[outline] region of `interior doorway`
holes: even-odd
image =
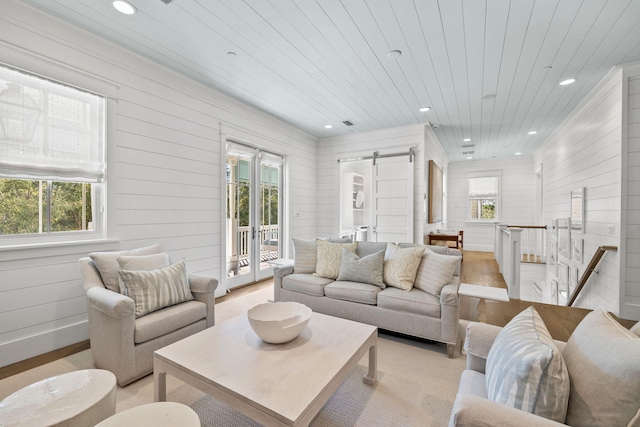
[[[274,274],[270,262],[281,257],[283,246],[282,232],[283,228],[283,157],[256,148],[228,141],[226,156],[226,259],[227,290],[261,280]]]

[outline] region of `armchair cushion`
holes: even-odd
[[[530,306],[512,319],[499,333],[489,351],[486,364],[486,383],[487,395],[490,400],[527,412],[560,422],[565,422],[570,388],[569,377],[565,363],[542,319],[534,308]]]
[[[89,254],[99,272],[105,287],[110,290],[116,292],[120,292],[118,273],[119,266],[118,265],[117,258],[123,255],[148,255],[160,253],[163,251],[161,243],[150,246],[141,248],[130,251],[104,252],[94,252]]]
[[[183,260],[164,268],[150,271],[142,271],[120,270],[119,272],[121,287],[126,290],[127,295],[132,298],[135,304],[135,312],[136,318],[160,309],[169,306],[194,299],[189,287],[185,261]]]
[[[615,426],[640,426],[640,358],[640,338],[622,326],[607,313],[601,306],[587,315],[580,323],[571,335],[564,350],[564,356],[571,378],[571,390],[566,421],[568,425]]]
[[[138,344],[148,341],[179,329],[206,317],[206,304],[196,301],[189,301],[185,303],[174,305],[148,314],[135,320],[134,339],[135,343]]]

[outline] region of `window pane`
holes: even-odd
[[[91,197],[90,184],[53,182],[51,185],[51,231],[53,232],[85,230],[91,229]]]
[[[45,192],[46,183],[41,181],[31,180],[0,179],[0,213],[1,217],[0,226],[0,234],[5,235],[36,233],[40,232],[39,225],[40,209],[44,209],[43,196]]]

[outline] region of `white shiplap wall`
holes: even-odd
[[[597,248],[602,245],[620,246],[620,236],[624,229],[621,219],[621,125],[622,98],[620,69],[615,69],[590,93],[535,154],[535,165],[543,164],[543,219],[548,226],[554,218],[570,217],[570,194],[572,190],[585,187],[585,232],[583,236],[573,235],[584,239],[584,262],[580,264],[574,261],[569,264],[578,267],[581,276]],[[578,307],[592,308],[601,305],[608,311],[619,314],[620,282],[620,252],[608,252],[598,266],[599,274],[594,274],[574,305]]]
[[[500,222],[512,225],[533,225],[534,215],[533,197],[534,183],[534,162],[532,157],[514,157],[503,159],[481,160],[472,160],[460,162],[453,162],[449,163],[448,184],[448,228],[464,230],[464,248],[470,250],[494,252],[494,223],[479,222],[469,221],[468,190],[468,176],[489,171],[500,173],[501,179],[499,217]]]
[[[84,87],[93,83],[110,87],[118,102],[111,101],[107,156],[107,207],[108,241],[39,248],[0,248],[0,367],[8,364],[87,339],[85,302],[77,260],[91,251],[125,249],[161,242],[174,260],[186,257],[189,270],[221,278],[223,209],[221,126],[227,134],[287,156],[288,172],[288,212],[300,212],[290,219],[289,235],[315,236],[316,139],[301,131],[124,49],[16,0],[3,0],[0,18],[0,62]],[[222,284],[216,294],[225,293]]]
[[[624,241],[625,257],[621,260],[624,264],[624,287],[621,291],[620,304],[620,316],[624,318],[640,320],[640,65],[636,64],[623,69],[623,106],[627,104],[623,111],[623,125],[626,129],[626,136],[623,127],[623,145],[622,150],[627,154],[622,156],[623,162],[623,178],[626,174],[622,193],[627,195],[623,200],[624,213],[626,211]]]
[[[340,191],[338,159],[373,155],[374,151],[384,154],[407,152],[411,147],[415,147],[416,153],[414,164],[414,241],[422,242],[423,226],[425,221],[423,204],[424,192],[424,149],[425,125],[422,124],[368,132],[323,139],[319,141],[318,154],[318,169],[317,232],[323,236],[339,236],[339,197]]]

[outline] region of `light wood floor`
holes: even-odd
[[[553,337],[560,340],[566,341],[571,333],[589,310],[516,300],[512,300],[508,302],[486,301],[486,311],[487,323],[503,326],[516,315],[527,307],[533,305],[540,314]],[[462,264],[461,277],[461,282],[506,288],[504,280],[493,257],[493,253],[482,252],[464,251],[464,260]],[[0,379],[4,378],[66,356],[89,348],[89,341],[84,341],[80,343],[4,367],[0,368]],[[216,303],[245,296],[251,293],[273,286],[273,278],[258,283],[234,290],[226,295],[216,299]],[[460,303],[464,308],[460,316],[466,320],[477,320],[477,299],[470,298]],[[630,327],[636,322],[621,320],[621,324]]]

